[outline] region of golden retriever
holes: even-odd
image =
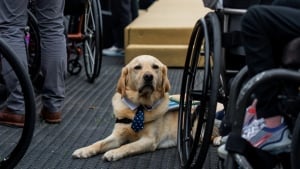
[[[170,83],[167,74],[167,66],[162,63],[155,57],[148,55],[143,55],[136,57],[126,65],[123,69],[117,85],[117,90],[112,99],[113,110],[116,121],[111,135],[91,145],[75,150],[72,155],[75,158],[87,158],[104,152],[103,159],[109,161],[115,161],[125,157],[146,152],[153,151],[157,149],[164,148],[173,147],[177,145],[177,135],[178,115],[178,111],[168,111]],[[134,131],[132,128],[132,123],[136,113],[136,107],[143,106],[144,108],[144,119],[143,128],[139,131]]]

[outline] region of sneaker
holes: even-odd
[[[124,49],[116,47],[117,46],[112,46],[112,47],[105,49],[103,49],[102,54],[105,56],[124,56]]]
[[[242,137],[249,141],[253,146],[269,152],[272,154],[278,154],[284,152],[290,152],[290,148],[291,143],[290,132],[286,124],[283,123],[277,127],[273,128],[271,128],[265,127],[264,123],[262,123],[259,121],[255,121],[252,123],[256,122],[256,124],[252,124],[250,125],[245,129],[243,129],[243,132]]]
[[[249,125],[245,125],[242,130],[243,136],[244,139],[246,136],[251,138],[253,136],[264,127],[264,119],[262,118],[260,119],[254,119]],[[220,145],[217,150],[218,156],[223,159],[226,159],[228,152],[225,148],[226,144],[225,144],[228,138],[228,136],[224,136],[220,141]]]
[[[262,117],[261,119],[257,119],[253,120],[253,122],[247,126],[243,128],[242,135],[242,137],[250,142],[254,147],[259,148],[272,154],[279,154],[285,152],[290,152],[291,150],[291,143],[290,132],[287,126],[283,123],[277,127],[275,128],[269,128],[265,127],[264,120]],[[225,148],[225,144],[227,140],[227,138],[223,138],[225,139],[221,142],[223,143],[222,145],[218,147],[217,152],[219,157],[223,159],[227,157],[228,153],[226,149]]]
[[[249,138],[250,138],[257,134],[257,132],[261,130],[264,126],[265,125],[264,123],[264,119],[262,118],[258,119],[255,119],[248,125],[243,126],[242,131],[242,137],[246,139]]]

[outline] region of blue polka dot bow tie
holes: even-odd
[[[135,132],[137,132],[143,129],[144,127],[144,108],[141,106],[140,105],[137,109],[137,111],[134,117],[131,127]]]

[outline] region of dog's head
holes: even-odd
[[[167,66],[162,63],[156,58],[152,56],[148,55],[141,55],[136,57],[127,64],[122,70],[121,76],[119,79],[117,86],[117,90],[124,98],[124,96],[128,97],[132,96],[140,98],[148,99],[154,95],[157,97],[163,97],[165,93],[169,91],[170,85],[167,74]]]

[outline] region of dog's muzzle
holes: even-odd
[[[139,89],[139,93],[143,95],[152,93],[154,91],[153,80],[153,75],[149,73],[147,73],[143,75],[144,85]]]

